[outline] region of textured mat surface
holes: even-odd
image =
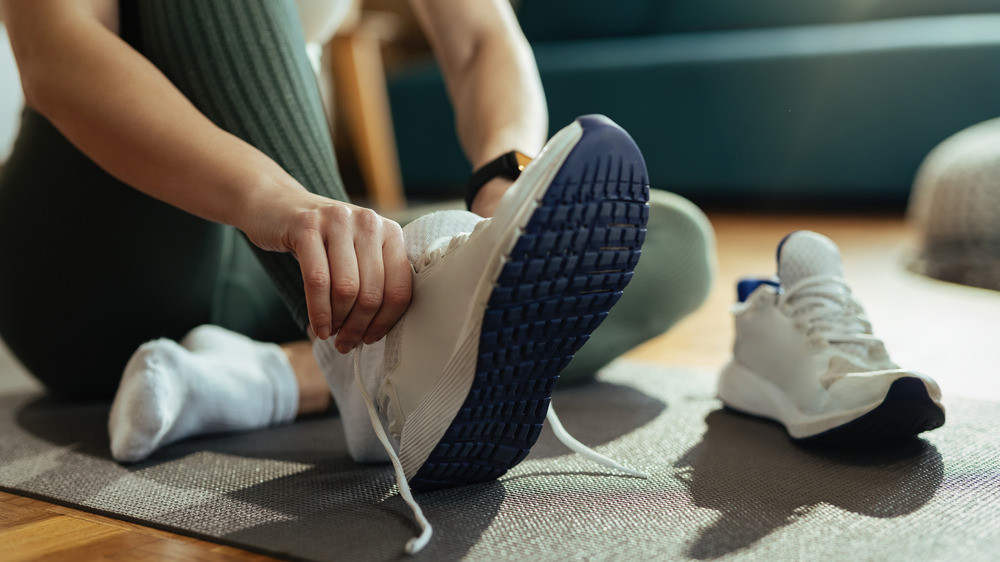
[[[762,559],[992,559],[1000,547],[1000,403],[945,399],[949,417],[945,427],[899,445],[856,449],[808,448],[792,444],[778,426],[720,410],[711,374],[670,371],[635,363],[618,363],[606,372],[600,383],[556,392],[553,401],[568,431],[598,450],[652,474],[650,481],[616,476],[565,451],[546,429],[529,458],[496,482],[417,495],[436,532],[420,559]],[[317,560],[405,558],[401,547],[416,529],[408,509],[395,492],[391,467],[354,465],[348,458],[337,418],[321,418],[250,434],[195,439],[172,446],[143,463],[121,468],[110,460],[105,429],[107,404],[60,406],[35,395],[0,398],[0,488],[276,555]]]

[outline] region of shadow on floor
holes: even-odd
[[[895,518],[915,512],[927,503],[941,486],[944,472],[942,457],[934,446],[916,437],[896,442],[850,447],[799,446],[793,443],[779,425],[716,409],[705,418],[707,429],[700,442],[689,450],[675,464],[696,505],[720,512],[712,526],[702,529],[687,554],[696,559],[713,559],[747,548],[777,530],[807,516],[816,507],[824,503],[856,514],[877,518]]]

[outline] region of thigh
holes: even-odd
[[[126,361],[140,343],[158,337],[180,338],[191,327],[208,321],[218,273],[222,228],[152,199],[110,177],[64,139],[42,116],[27,110],[15,149],[0,175],[0,271],[0,334],[21,362],[54,393],[77,396],[108,396],[114,392]]]
[[[223,234],[221,262],[212,304],[211,323],[245,335],[259,341],[282,343],[305,339],[302,331],[286,307],[286,302],[255,255],[252,245],[236,228],[225,227]]]
[[[347,200],[337,166],[316,79],[305,52],[305,43],[294,1],[290,0],[144,0],[133,3],[122,2],[122,35],[161,70],[199,110],[224,129],[264,152],[309,190],[332,199]],[[308,322],[299,264],[292,255],[253,250],[278,290],[287,308],[302,329]]]

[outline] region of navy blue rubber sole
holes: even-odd
[[[469,394],[447,431],[409,483],[413,490],[430,490],[494,480],[525,458],[539,436],[559,374],[621,296],[639,259],[648,217],[648,181],[643,156],[627,134],[604,117],[579,117],[584,133],[562,165],[524,229],[501,272],[489,300],[482,325],[475,376]]]
[[[883,403],[873,410],[856,419],[818,434],[803,438],[792,438],[793,442],[805,445],[827,445],[856,444],[905,439],[942,426],[945,421],[945,413],[930,397],[923,382],[915,377],[904,377],[892,382]],[[726,410],[739,415],[772,423],[784,427],[778,420],[755,415],[724,405]]]
[[[883,403],[873,410],[852,421],[811,437],[797,440],[803,443],[850,443],[889,440],[910,437],[942,426],[945,421],[945,413],[930,397],[923,382],[915,377],[904,377],[892,382]]]

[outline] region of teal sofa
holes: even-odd
[[[995,0],[656,0],[606,2],[594,0],[522,0],[517,14],[535,52],[548,101],[552,132],[582,113],[604,113],[629,130],[645,154],[652,186],[673,191],[704,205],[904,207],[917,166],[931,148],[954,132],[1000,114],[1000,3]],[[407,196],[415,199],[459,196],[470,171],[454,137],[453,115],[437,68],[430,61],[390,75],[389,92]]]

